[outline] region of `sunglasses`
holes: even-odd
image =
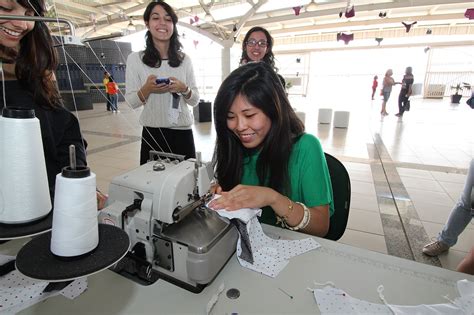
[[[268,44],[266,40],[260,40],[258,41],[254,39],[251,39],[246,42],[246,46],[253,47],[257,45],[260,47],[267,47]]]

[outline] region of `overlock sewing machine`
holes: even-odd
[[[196,159],[184,160],[183,156],[173,154],[150,151],[150,162],[114,178],[110,184],[108,206],[99,213],[99,222],[117,225],[127,232],[131,242],[131,250],[112,270],[139,283],[146,285],[153,283],[161,278],[196,293],[200,292],[206,285],[212,281],[235,251],[238,234],[237,230],[213,211],[204,207],[209,197],[209,190],[213,173],[210,165],[201,162],[199,152]]]

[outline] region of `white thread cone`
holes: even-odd
[[[53,221],[51,243],[50,249],[53,254],[63,257],[71,257],[85,254],[96,248],[99,242],[97,211],[96,188],[96,175],[91,172],[89,176],[81,178],[69,178],[65,177],[61,174],[57,175],[56,180]]]
[[[40,128],[39,120],[36,118],[9,118],[0,116],[0,223],[14,224],[30,222],[41,218],[47,215],[51,210],[51,203]]]

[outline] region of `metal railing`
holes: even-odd
[[[468,71],[464,72],[427,72],[425,79],[424,98],[442,98],[456,93],[454,87],[459,84],[461,85],[462,89],[463,90],[458,92],[464,96],[470,96],[472,91],[462,85],[466,82],[472,86],[474,82],[474,71]]]

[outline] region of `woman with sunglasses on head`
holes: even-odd
[[[222,196],[210,202],[209,207],[213,209],[224,209],[231,211],[243,208],[263,208],[260,222],[273,225],[281,224],[283,227],[318,236],[325,236],[329,228],[330,217],[334,212],[332,188],[325,156],[318,139],[304,132],[304,125],[297,117],[273,69],[267,63],[260,62],[243,65],[232,72],[224,81],[219,89],[214,105],[214,114],[216,134],[216,144],[214,156],[217,184],[210,190]]]
[[[145,50],[130,54],[127,60],[126,79],[126,98],[129,104],[134,107],[144,106],[139,122],[143,125],[140,159],[140,164],[144,164],[149,160],[149,150],[169,152],[184,155],[186,159],[195,157],[195,148],[192,130],[193,117],[187,105],[197,106],[199,102],[199,94],[196,86],[193,68],[190,57],[183,53],[176,26],[178,18],[172,7],[163,1],[155,1],[148,4],[143,16],[147,29]]]
[[[0,114],[4,107],[34,109],[40,125],[51,199],[54,199],[55,179],[56,175],[61,172],[62,168],[69,165],[69,145],[75,145],[77,165],[86,165],[86,142],[82,138],[77,118],[63,107],[60,99],[60,95],[56,85],[53,71],[57,68],[57,59],[48,27],[42,22],[15,20],[0,20],[0,59],[2,63],[2,84],[4,88],[0,88]],[[33,16],[43,16],[45,11],[45,4],[43,0],[0,0],[0,15]],[[103,207],[107,197],[99,192],[97,192],[99,210]]]
[[[242,65],[251,62],[257,62],[261,61],[266,63],[269,65],[277,72],[278,69],[275,66],[274,55],[272,50],[273,46],[273,39],[269,32],[264,28],[259,26],[255,26],[249,30],[244,38],[242,45],[242,53],[240,61],[240,65]],[[285,80],[281,75],[277,74],[277,75],[283,86],[285,88],[286,84]]]

